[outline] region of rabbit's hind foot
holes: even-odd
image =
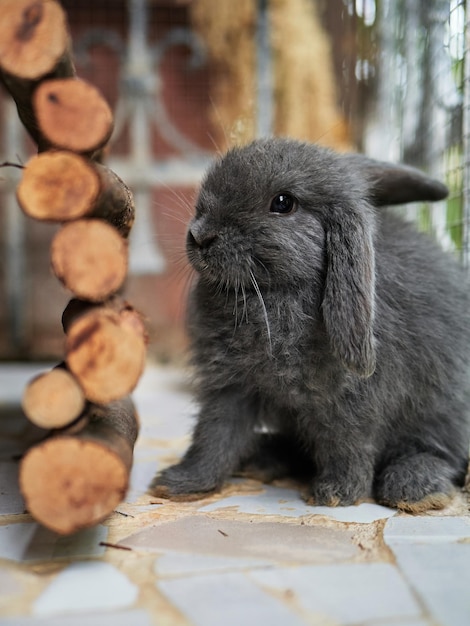
[[[418,453],[413,455],[396,459],[384,469],[376,480],[375,491],[376,500],[382,503],[411,513],[418,514],[433,509],[443,509],[450,503],[455,492],[454,482],[457,471],[446,461],[430,453]]]

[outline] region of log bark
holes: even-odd
[[[69,534],[94,525],[105,519],[123,499],[128,487],[134,445],[138,434],[138,418],[133,404],[129,397],[105,406],[89,405],[87,412],[88,424],[77,434],[72,434],[64,430],[27,451],[20,465],[20,488],[28,510],[35,519],[48,528],[60,534]]]
[[[101,310],[109,305],[109,303],[114,301],[114,297],[105,303],[98,303],[80,299],[78,298],[71,298],[63,312],[61,321],[64,333],[68,333],[73,323],[81,316],[95,310]]]
[[[118,175],[110,169],[99,163],[95,163],[95,168],[98,173],[100,180],[100,194],[97,203],[92,212],[93,216],[101,218],[113,225],[120,232],[123,237],[127,238],[134,223],[135,217],[135,208],[133,195],[130,189]]]
[[[128,244],[120,235],[116,229],[99,219],[84,219],[66,223],[56,234],[51,245],[51,262],[54,273],[64,286],[80,298],[93,301],[103,301],[119,290],[123,284],[127,274],[128,256]]]
[[[15,100],[21,121],[37,145],[40,151],[48,149],[51,145],[41,133],[32,106],[32,96],[40,80],[46,76],[57,78],[72,77],[76,74],[70,51],[71,45],[65,14],[59,3],[53,0],[2,0],[0,7],[0,81]]]
[[[74,318],[72,312],[72,321],[66,319],[64,324],[67,329],[65,348],[67,367],[77,379],[88,400],[101,404],[105,404],[128,394],[135,388],[144,369],[146,354],[146,339],[142,317],[129,306],[119,312],[107,306],[94,307]]]
[[[90,155],[105,145],[110,139],[113,128],[113,116],[109,106],[101,94],[94,86],[83,80],[76,78],[66,78],[62,79],[45,80],[40,83],[33,94],[33,107],[41,133],[51,145],[57,148]]]
[[[84,412],[86,401],[83,391],[76,380],[64,367],[59,366],[54,369],[39,375],[30,381],[25,388],[22,400],[22,408],[27,418],[36,425],[47,430],[61,428],[67,426],[76,420]]]
[[[134,222],[135,208],[132,193],[126,184],[109,168],[86,159],[79,155],[68,151],[48,151],[33,157],[26,165],[20,182],[17,189],[17,198],[21,208],[28,216],[41,221],[63,222],[86,217],[94,217],[103,219],[116,228],[123,237],[127,237]]]
[[[118,296],[114,296],[103,303],[98,303],[76,298],[71,299],[64,310],[62,316],[62,326],[65,334],[68,333],[73,323],[81,316],[87,313],[94,311],[110,310],[118,314],[123,323],[133,329],[138,336],[143,338],[145,344],[148,344],[148,337],[145,325],[145,320],[143,314],[138,311],[126,300]]]

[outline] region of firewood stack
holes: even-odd
[[[146,352],[145,328],[140,315],[118,295],[126,278],[128,249],[127,237],[134,221],[134,204],[130,190],[117,175],[102,164],[102,150],[110,138],[114,117],[101,94],[91,85],[76,77],[65,13],[56,0],[0,0],[0,80],[15,101],[21,121],[38,147],[38,154],[27,163],[17,190],[18,202],[24,212],[32,218],[62,224],[51,244],[52,271],[73,296],[63,315],[62,321],[66,337],[64,362],[33,380],[25,388],[23,403],[24,412],[32,422],[51,431],[50,436],[24,454],[20,468],[20,485],[28,510],[40,522],[58,533],[67,534],[95,524],[108,516],[123,498],[127,489],[134,445],[138,432],[138,419],[129,395],[136,385],[144,367]]]

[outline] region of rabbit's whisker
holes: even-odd
[[[234,283],[233,288],[234,302],[232,314],[234,318],[234,327],[232,337],[232,341],[234,341],[239,325],[243,320],[243,311],[242,316],[240,323],[239,321],[238,314],[239,306],[238,308],[239,291],[241,287],[243,291],[243,287],[238,277],[237,277]],[[230,291],[229,281],[227,280],[226,288],[226,292],[227,296],[226,302],[228,302]]]
[[[232,314],[234,317],[234,330],[236,331],[238,324],[238,299],[239,283],[238,280],[235,284],[234,289],[234,305]],[[227,303],[229,294],[229,290],[227,288],[226,295],[227,293],[226,301]]]
[[[267,278],[268,286],[268,288],[271,284],[271,275],[269,270],[265,264],[258,257],[254,256],[253,255],[253,259],[256,264],[258,264],[265,273]]]
[[[250,322],[249,321],[248,316],[248,311],[246,293],[244,285],[242,283],[241,287],[242,291],[243,302],[242,319],[242,323],[244,318],[246,319],[246,323]]]
[[[257,295],[262,309],[267,331],[268,344],[269,348],[269,356],[272,356],[272,351],[271,332],[266,306],[263,298],[258,284],[252,270],[250,270],[250,276],[252,284]]]

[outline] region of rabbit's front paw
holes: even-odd
[[[352,505],[364,500],[370,496],[368,485],[368,481],[359,478],[353,482],[349,477],[339,477],[318,477],[314,482],[310,492],[310,497],[307,498],[307,503],[318,506],[329,506],[331,507]]]
[[[196,467],[187,467],[181,463],[170,467],[160,473],[155,477],[150,485],[149,490],[153,495],[166,498],[184,500],[198,499],[210,492],[215,490],[220,484],[210,476],[205,475]]]
[[[452,480],[456,471],[444,460],[427,453],[422,453],[399,459],[387,466],[377,480],[376,485],[376,497],[378,501],[384,504],[414,513],[420,513],[430,509],[441,509],[448,505],[455,491]]]

